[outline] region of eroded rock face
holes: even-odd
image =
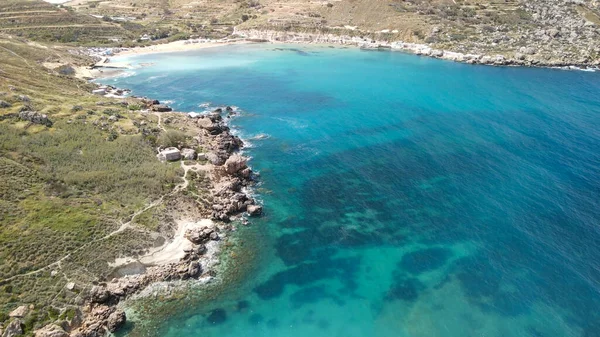
[[[21,111],[19,114],[19,118],[22,120],[28,121],[34,124],[38,124],[48,126],[46,127],[51,127],[54,123],[49,119],[47,115],[32,111]]]

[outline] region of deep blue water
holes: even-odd
[[[397,53],[291,46],[256,45],[227,47],[175,54],[158,54],[132,57],[130,61],[155,63],[151,67],[135,70],[135,75],[108,81],[143,95],[170,101],[180,111],[202,111],[198,104],[237,105],[245,112],[232,123],[245,139],[264,132],[271,138],[251,141],[252,166],[261,175],[260,197],[265,203],[265,216],[251,225],[259,233],[263,254],[255,261],[257,272],[220,300],[194,307],[162,324],[161,336],[279,336],[283,337],[354,336],[421,336],[426,337],[505,336],[600,336],[600,74],[543,69],[503,68],[465,65]]]

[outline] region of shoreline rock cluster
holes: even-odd
[[[218,226],[198,226],[187,230],[184,236],[192,245],[184,250],[185,255],[179,262],[149,267],[145,269],[144,273],[124,276],[110,281],[96,284],[87,292],[87,302],[77,311],[72,319],[63,321],[60,325],[52,324],[36,332],[37,337],[63,337],[67,336],[78,337],[98,337],[103,336],[108,332],[115,332],[125,324],[127,318],[125,312],[118,306],[122,301],[142,291],[152,284],[159,282],[184,281],[190,279],[207,281],[213,278],[216,274],[212,267],[218,251],[215,247],[224,235]]]
[[[257,205],[256,201],[243,191],[253,185],[253,173],[247,164],[249,158],[236,154],[243,146],[243,141],[238,137],[232,134],[223,117],[222,112],[229,118],[237,114],[236,108],[228,107],[224,109],[219,108],[207,115],[201,115],[197,117],[197,123],[203,131],[199,136],[199,141],[204,144],[210,144],[213,150],[206,154],[206,158],[215,168],[213,174],[213,188],[211,192],[213,200],[211,219],[228,222],[245,211],[251,216],[261,215],[263,206]]]
[[[383,49],[399,51],[446,60],[471,64],[502,66],[554,67],[578,69],[600,69],[600,59],[594,60],[584,60],[580,62],[572,62],[556,60],[544,61],[530,57],[536,52],[529,47],[523,47],[512,56],[498,54],[490,55],[456,52],[434,48],[426,44],[411,43],[400,41],[391,42],[363,37],[325,33],[306,33],[287,31],[261,30],[241,30],[235,29],[233,34],[243,37],[249,40],[266,42],[281,43],[331,44],[355,46],[364,49]]]

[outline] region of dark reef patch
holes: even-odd
[[[445,265],[448,259],[452,256],[452,252],[448,249],[442,248],[429,248],[409,253],[404,255],[400,263],[400,267],[404,270],[414,274],[419,274],[437,269]]]
[[[264,317],[261,315],[257,313],[253,314],[248,318],[249,323],[252,325],[256,325],[260,324],[264,321]]]
[[[420,291],[424,290],[425,286],[418,279],[410,277],[412,278],[400,278],[394,281],[392,285],[386,294],[384,298],[388,301],[397,300],[401,300],[413,302],[417,300]]]
[[[211,312],[207,318],[207,321],[211,324],[220,324],[224,323],[227,319],[227,315],[225,310],[220,308],[219,308],[212,311]]]
[[[351,290],[356,288],[356,284],[354,280],[360,266],[360,258],[343,258],[329,259],[324,257],[316,262],[307,263],[303,263],[274,275],[267,281],[256,287],[254,290],[261,299],[270,299],[280,296],[283,292],[286,285],[293,285],[304,286],[320,280],[334,278],[343,280],[344,287]]]

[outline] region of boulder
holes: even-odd
[[[38,124],[48,126],[46,127],[50,127],[54,124],[53,123],[47,116],[47,115],[32,111],[21,111],[19,114],[19,118],[22,120],[28,121],[34,124]]]
[[[259,205],[248,205],[247,207],[247,211],[250,216],[258,216],[262,214],[263,207]]]
[[[18,307],[9,313],[9,317],[16,318],[21,318],[25,317],[28,311],[28,307],[24,305]]]
[[[190,277],[194,277],[198,276],[201,272],[201,266],[199,262],[197,261],[191,261],[189,265],[187,271],[187,272]]]
[[[114,312],[108,317],[106,324],[108,330],[113,333],[123,326],[126,322],[126,317],[125,313],[121,310],[118,310]]]
[[[161,151],[158,155],[159,160],[164,161],[176,161],[181,159],[181,153],[178,148],[171,147],[165,149]]]
[[[224,129],[224,126],[223,126],[217,122],[215,122],[209,118],[199,118],[197,123],[201,128],[208,131],[212,134],[217,134],[221,133]]]
[[[226,172],[231,175],[235,174],[240,171],[246,168],[247,166],[246,161],[247,163],[247,158],[244,157],[237,154],[234,154],[226,160],[225,164],[224,164]]]
[[[94,286],[90,291],[90,300],[95,303],[103,303],[107,301],[109,299],[110,295],[106,288],[98,286]]]
[[[3,332],[2,337],[14,337],[19,336],[23,334],[22,323],[21,321],[17,319],[8,324],[5,329],[4,334]]]
[[[172,111],[172,108],[166,105],[162,104],[157,104],[159,105],[154,105],[152,106],[152,110],[158,112],[168,112]]]
[[[528,55],[532,55],[536,53],[536,50],[534,48],[530,47],[521,47],[519,50],[520,53]]]
[[[35,332],[35,337],[68,337],[69,335],[67,332],[60,327],[54,324],[49,324],[40,329],[36,331]]]
[[[181,150],[181,154],[184,160],[194,160],[197,158],[196,151],[192,149],[186,148],[185,148]]]
[[[203,227],[201,228],[197,228],[189,229],[184,233],[184,237],[194,244],[201,245],[207,242],[211,239],[211,235],[215,232],[211,229],[207,227]]]
[[[222,157],[218,156],[217,154],[213,152],[210,152],[206,154],[206,159],[212,164],[218,166],[223,165],[225,161]]]
[[[0,101],[0,108],[10,108],[12,105],[9,103],[5,101],[1,100]]]

